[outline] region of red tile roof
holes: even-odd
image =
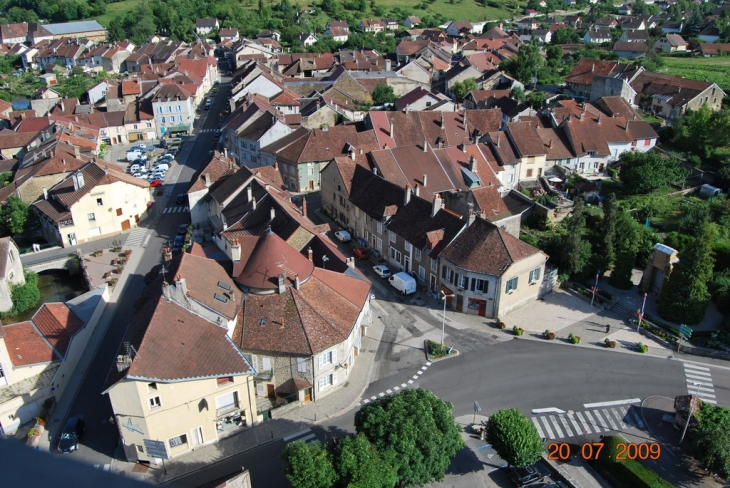
[[[8,354],[13,365],[17,367],[52,362],[60,359],[54,352],[50,345],[47,343],[29,321],[2,326],[5,334],[4,340],[7,348]]]
[[[31,319],[41,333],[54,348],[61,357],[65,357],[72,337],[84,326],[84,322],[69,309],[64,303],[44,303]]]

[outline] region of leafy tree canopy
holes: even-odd
[[[318,443],[293,442],[287,445],[281,456],[284,463],[284,473],[294,488],[329,488],[334,486],[337,476],[332,464],[331,456],[327,449]]]
[[[427,484],[435,480],[442,480],[453,456],[464,446],[459,427],[455,424],[452,415],[452,405],[438,398],[431,392],[419,388],[403,390],[397,394],[383,397],[361,407],[355,416],[356,432],[364,434],[380,453],[393,453],[384,456],[392,460],[397,471],[399,482],[406,486]]]
[[[682,167],[680,161],[675,158],[666,158],[657,153],[625,152],[620,156],[620,177],[627,191],[633,194],[648,193],[654,190],[671,185],[681,183],[690,173]]]
[[[12,194],[0,211],[0,224],[3,235],[12,235],[22,233],[24,229],[29,216],[29,205],[16,196]]]
[[[487,426],[487,439],[499,456],[509,464],[518,467],[527,466],[537,462],[545,448],[537,430],[530,420],[525,417],[519,410],[513,408],[500,410],[490,417]]]
[[[469,78],[463,81],[457,81],[453,86],[453,92],[458,102],[462,102],[468,93],[479,88],[474,78]]]
[[[374,103],[378,105],[382,105],[387,103],[391,103],[396,102],[397,98],[392,87],[384,83],[380,83],[375,86],[371,95]]]
[[[724,478],[730,477],[730,411],[727,407],[702,403],[697,414],[698,423],[691,435],[692,444],[695,455],[699,461],[712,471],[717,473]]]
[[[394,455],[394,451],[388,450],[381,454],[375,446],[368,441],[364,434],[360,433],[355,436],[347,436],[335,444],[334,451],[334,467],[339,477],[337,486],[348,487],[371,488],[393,488],[398,481],[398,475],[393,460],[388,458]]]

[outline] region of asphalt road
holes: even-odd
[[[109,421],[114,417],[108,397],[102,393],[107,375],[114,362],[118,350],[134,310],[133,306],[144,286],[144,275],[162,260],[162,249],[175,235],[179,224],[190,222],[189,212],[162,213],[162,209],[175,205],[175,194],[186,192],[195,173],[200,170],[209,153],[214,134],[211,131],[186,138],[176,164],[170,171],[171,175],[161,188],[166,196],[156,196],[154,220],[148,225],[153,229],[141,260],[134,273],[129,278],[107,332],[98,349],[67,417],[82,416],[86,419],[86,434],[78,452],[71,454],[74,458],[92,464],[108,464],[119,443],[117,427]],[[215,129],[218,125],[218,115],[225,107],[229,87],[221,86],[210,110],[201,112],[201,117],[196,123],[196,129]],[[52,447],[57,443],[52,438]],[[230,81],[226,77],[222,82]]]

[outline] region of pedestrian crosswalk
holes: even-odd
[[[112,464],[94,464],[94,468],[103,470],[104,471],[110,471],[111,465]]]
[[[715,404],[717,403],[713,384],[711,374],[710,368],[692,363],[685,362],[683,363],[687,386],[688,393],[695,395],[705,402]]]
[[[552,440],[584,435],[615,431],[623,431],[629,426],[643,430],[645,426],[642,420],[637,407],[630,405],[616,405],[576,412],[560,412],[530,417],[541,438]]]
[[[201,133],[209,133],[214,132],[219,129],[202,129],[198,132]]]
[[[190,209],[186,206],[176,206],[174,207],[166,207],[162,212],[168,214],[173,213],[186,212]]]
[[[129,233],[125,242],[125,246],[142,246],[143,241],[146,234],[148,230],[146,227],[137,227]]]
[[[315,435],[310,428],[307,428],[286,436],[282,438],[286,443],[295,442],[318,442]]]

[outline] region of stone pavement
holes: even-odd
[[[366,334],[362,341],[362,351],[358,356],[346,384],[317,402],[309,403],[280,415],[273,411],[274,418],[222,439],[217,442],[189,452],[165,463],[167,475],[160,469],[150,469],[143,473],[132,471],[137,464],[119,460],[124,456],[120,453],[112,462],[111,471],[133,478],[158,483],[170,483],[179,478],[246,451],[279,439],[287,435],[326,421],[349,411],[358,401],[370,382],[376,353],[382,336],[384,325],[374,312],[372,322],[367,328]]]

